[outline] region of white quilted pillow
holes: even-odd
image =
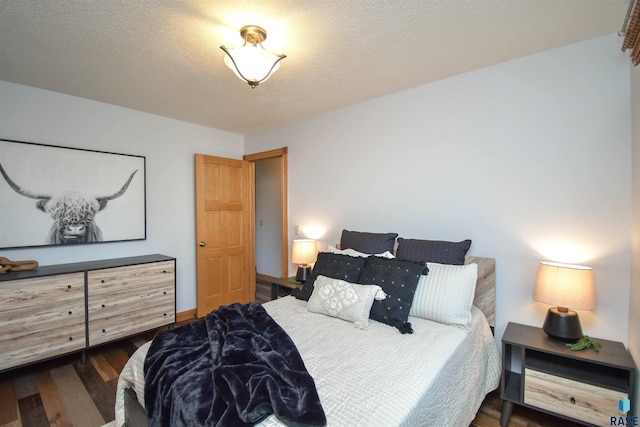
[[[426,263],[429,270],[428,275],[423,275],[419,280],[410,311],[410,316],[419,317],[438,322],[461,327],[468,332],[471,324],[471,307],[473,302],[477,277],[477,264],[457,265],[450,265],[431,263]]]
[[[311,312],[322,314],[352,322],[358,329],[366,329],[368,326],[370,310],[374,300],[379,291],[383,294],[381,287],[374,285],[363,285],[350,283],[342,280],[329,278],[325,276],[319,275],[314,282],[314,288],[307,305],[307,310]]]

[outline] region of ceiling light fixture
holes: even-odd
[[[263,28],[253,25],[241,27],[240,34],[244,40],[244,44],[240,47],[232,48],[226,48],[224,45],[219,47],[226,53],[224,60],[227,66],[232,69],[241,80],[245,81],[253,88],[265,81],[279,68],[279,62],[287,56],[283,54],[279,55],[266,50],[261,43],[267,38],[267,32]]]

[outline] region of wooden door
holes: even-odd
[[[255,299],[254,224],[253,191],[253,164],[247,161],[195,154],[196,194],[197,299],[197,316],[202,317],[220,306],[237,302],[246,303]]]

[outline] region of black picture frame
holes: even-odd
[[[146,240],[146,158],[142,156],[76,148],[4,139],[0,139],[0,249],[87,244],[141,240]]]

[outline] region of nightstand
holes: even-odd
[[[572,351],[563,343],[550,339],[541,328],[509,322],[502,338],[503,354],[503,369],[501,381],[501,397],[504,402],[502,411],[501,422],[502,427],[508,426],[514,403],[586,425],[607,426],[611,425],[611,417],[632,416],[635,412],[634,404],[635,398],[635,365],[629,353],[622,343],[595,338],[602,346],[599,352],[589,349],[578,351]],[[627,403],[626,398],[630,401],[630,410],[626,415],[618,409],[620,400]]]
[[[290,294],[292,290],[298,288],[302,288],[304,284],[294,281],[295,277],[287,278],[279,278],[272,276],[261,274],[256,274],[256,278],[257,282],[268,283],[271,289],[271,300],[277,299],[279,297],[285,296]]]

